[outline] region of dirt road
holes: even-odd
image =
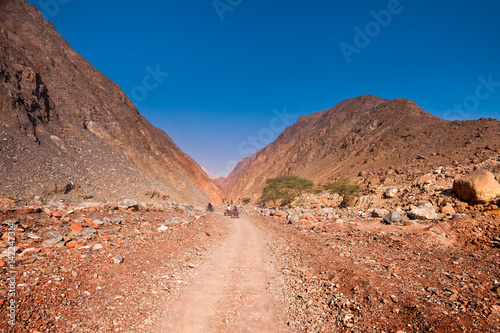
[[[284,332],[284,328],[280,326],[282,315],[279,310],[275,295],[270,291],[269,284],[276,276],[269,262],[270,254],[265,250],[266,238],[263,232],[256,226],[251,217],[242,215],[239,219],[221,216],[217,218],[229,220],[230,235],[208,261],[199,267],[181,296],[166,313],[157,330],[159,332]]]

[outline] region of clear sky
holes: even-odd
[[[496,0],[461,1],[441,0],[335,0],[166,0],[162,1],[72,0],[29,0],[36,5],[75,49],[124,90],[147,119],[167,132],[182,149],[215,175],[227,174],[235,163],[276,138],[284,127],[292,125],[298,116],[330,108],[342,100],[364,94],[371,94],[387,98],[408,98],[414,100],[426,111],[446,119],[476,119],[482,117],[500,118],[500,2]]]

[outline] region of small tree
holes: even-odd
[[[280,199],[282,205],[290,205],[296,197],[306,190],[310,190],[315,184],[310,180],[291,175],[282,176],[266,179],[266,186],[263,190],[260,200],[261,203],[272,201],[275,206]]]
[[[248,205],[251,201],[251,198],[250,198],[244,197],[246,198],[242,198],[241,201],[244,205]]]
[[[360,190],[359,185],[350,185],[350,179],[346,178],[342,178],[332,183],[329,183],[323,186],[323,188],[331,193],[336,193],[342,196],[343,200],[341,204],[342,208],[343,207],[349,206],[359,195]]]

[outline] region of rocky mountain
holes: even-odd
[[[227,179],[234,183],[229,185],[228,197],[234,199],[245,197],[258,198],[267,178],[282,175],[293,174],[308,178],[322,184],[340,177],[355,177],[391,169],[395,172],[403,172],[411,168],[429,168],[477,159],[500,152],[500,122],[493,119],[483,119],[471,121],[447,121],[434,116],[421,109],[415,102],[405,99],[396,99],[392,100],[368,95],[364,95],[343,101],[332,108],[307,116],[300,117],[294,125],[288,128],[272,143],[238,166]]]
[[[35,7],[22,0],[0,0],[0,196],[11,196],[23,198],[61,196],[75,199],[88,198],[112,200],[123,198],[144,197],[198,202],[217,201],[222,197],[222,193],[191,158],[179,149],[167,134],[155,127],[144,118],[121,89],[73,49]]]

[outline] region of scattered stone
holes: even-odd
[[[9,225],[15,225],[19,223],[19,220],[6,220],[2,222],[2,226],[3,225],[11,226]]]
[[[456,214],[456,212],[452,205],[449,204],[442,207],[441,208],[441,213],[448,215],[452,215]]]
[[[490,202],[500,195],[500,184],[495,179],[494,175],[489,171],[481,169],[470,174],[455,180],[453,184],[453,190],[459,197],[468,202],[483,204]]]
[[[299,223],[299,219],[298,215],[294,214],[290,214],[287,219],[289,224],[294,225],[298,225]]]
[[[387,198],[394,198],[398,192],[398,189],[393,187],[391,188],[389,188],[385,191],[384,196]]]
[[[189,223],[189,222],[179,217],[175,217],[170,220],[170,223],[177,224],[185,224]]]
[[[122,224],[123,220],[119,217],[113,217],[110,221],[111,223],[116,224]]]
[[[100,225],[104,225],[104,222],[102,220],[98,219],[94,219],[93,221],[93,225],[100,226]]]
[[[85,242],[73,240],[66,244],[66,247],[71,248],[81,248],[87,245],[87,243]]]
[[[100,250],[104,248],[102,244],[96,244],[91,248],[94,250]]]
[[[124,259],[124,257],[119,255],[115,256],[113,256],[112,259],[115,264],[119,264],[123,263]]]
[[[41,237],[33,233],[27,233],[26,236],[31,239],[37,240],[41,238]]]
[[[55,237],[47,240],[42,243],[42,248],[51,247],[61,247],[65,245],[65,241],[64,241],[63,237],[59,236],[60,237]]]
[[[87,227],[83,229],[83,233],[86,235],[93,235],[97,234],[97,229],[96,229],[92,227]]]
[[[43,239],[47,240],[49,239],[58,238],[56,237],[61,237],[60,233],[56,231],[50,231],[46,232],[43,236]]]
[[[433,205],[429,203],[425,203],[411,210],[408,214],[411,219],[422,220],[434,220],[438,218],[438,216]]]
[[[164,232],[169,230],[167,226],[163,225],[161,225],[158,229],[159,232]]]
[[[374,209],[371,214],[372,217],[377,218],[381,218],[387,215],[388,213],[388,211],[384,209]]]
[[[138,208],[138,202],[136,200],[130,199],[126,199],[122,201],[124,202],[123,203],[127,208],[136,209]]]
[[[74,222],[70,225],[70,230],[72,231],[79,232],[84,230],[83,226],[81,224]]]
[[[388,214],[384,216],[383,221],[384,222],[387,224],[389,224],[400,223],[402,220],[400,213],[396,211],[393,211]]]

